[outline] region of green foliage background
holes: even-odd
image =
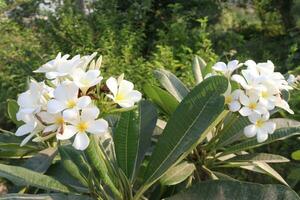
[[[90,1],[20,0],[16,1],[2,0],[0,4],[1,17],[0,26],[1,37],[0,42],[0,110],[3,114],[0,118],[0,123],[3,128],[11,128],[7,121],[5,109],[6,98],[14,98],[26,88],[27,76],[39,77],[31,72],[50,59],[54,58],[58,52],[74,54],[87,54],[96,51],[104,56],[103,72],[107,75],[117,75],[124,72],[127,78],[135,82],[140,90],[144,82],[153,82],[152,70],[156,68],[164,68],[170,70],[190,86],[193,84],[190,67],[192,58],[195,54],[204,58],[210,65],[219,60],[226,60],[236,58],[241,60],[250,59],[261,61],[272,60],[280,71],[284,73],[297,68],[299,64],[300,23],[299,16],[300,0],[293,0],[281,1],[275,0],[232,1],[200,0],[183,1],[135,0],[114,0],[108,1],[102,0]],[[291,103],[295,109],[299,104],[299,92],[291,95],[296,99]],[[40,9],[41,4],[49,7],[49,3],[55,4],[53,12],[48,9]],[[299,119],[299,111],[294,118]]]

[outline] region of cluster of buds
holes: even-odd
[[[294,113],[290,108],[288,103],[283,97],[282,92],[293,89],[292,85],[295,84],[295,80],[292,75],[291,75],[287,81],[282,74],[278,72],[274,72],[274,64],[270,61],[263,63],[256,63],[252,60],[248,60],[244,63],[240,63],[236,60],[232,60],[227,65],[223,62],[218,62],[213,67],[216,73],[220,73],[227,77],[231,81],[238,83],[239,87],[234,89],[233,88],[230,83],[226,93],[225,94],[225,101],[228,106],[228,109],[233,112],[239,112],[241,116],[248,117],[248,120],[252,123],[244,128],[244,132],[245,136],[250,137],[256,136],[258,142],[263,142],[268,139],[268,135],[273,133],[276,128],[276,124],[269,120],[270,116],[270,112],[277,108],[283,109],[292,114]],[[238,73],[233,74],[235,72],[240,72]]]
[[[101,56],[95,61],[96,53],[86,56],[81,57],[78,55],[70,59],[68,54],[63,56],[59,53],[55,59],[48,62],[33,72],[45,74],[46,80],[41,82],[31,80],[29,84],[29,89],[19,95],[18,100],[19,110],[16,115],[17,119],[25,123],[19,127],[16,132],[17,137],[27,135],[20,145],[24,145],[33,138],[33,141],[40,141],[45,138],[51,138],[55,136],[57,140],[66,140],[73,139],[73,146],[79,150],[83,150],[87,148],[89,144],[89,139],[88,134],[103,134],[108,132],[109,125],[106,120],[98,117],[101,116],[98,104],[106,103],[110,105],[110,108],[130,108],[142,98],[141,92],[134,90],[134,84],[126,80],[122,74],[118,79],[111,77],[106,80],[106,87],[109,91],[101,92],[101,82],[103,78],[100,74],[100,68],[102,60]]]

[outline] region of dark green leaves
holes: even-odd
[[[134,110],[127,112],[122,113],[119,120],[118,124],[114,133],[114,137],[115,149],[117,158],[119,165],[129,179],[133,179],[141,164],[146,152],[151,144],[151,137],[156,124],[157,116],[156,108],[148,101],[141,101],[139,105],[137,110]]]
[[[294,191],[287,187],[279,185],[265,185],[245,182],[231,181],[205,181],[207,182],[202,182],[194,185],[190,188],[172,197],[168,198],[168,200],[195,200],[193,199],[202,200],[221,200],[219,199],[226,200],[238,199],[247,200],[299,200],[299,197]]]
[[[25,168],[15,166],[0,164],[0,177],[3,177],[11,181],[17,185],[24,186],[28,185],[35,186],[35,187],[47,190],[62,192],[66,193],[70,192],[69,188],[61,183],[57,180],[51,177],[32,171]]]
[[[179,103],[172,95],[158,87],[152,85],[146,84],[143,89],[147,97],[151,99],[154,103],[158,105],[159,107],[165,114],[170,115],[174,112],[177,107]]]
[[[178,162],[180,157],[191,149],[199,140],[203,139],[208,131],[215,126],[221,114],[224,110],[224,97],[221,95],[226,91],[228,82],[226,78],[218,76],[215,76],[207,79],[193,89],[182,101],[168,122],[166,127],[163,132],[150,159],[145,175],[145,181],[148,185],[161,177],[171,166]]]

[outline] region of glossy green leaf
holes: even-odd
[[[182,182],[183,181],[189,177],[194,171],[196,169],[194,164],[193,163],[183,162],[171,168],[161,177],[160,182],[163,185],[175,185]]]
[[[244,127],[250,124],[250,122],[248,119],[248,118],[242,116],[236,113],[229,113],[226,117],[224,121],[224,128],[218,133],[219,135],[219,139],[216,146],[217,146],[217,148],[223,147],[232,143],[240,139],[243,135],[243,131]]]
[[[245,150],[251,149],[267,144],[280,140],[283,140],[296,135],[300,135],[300,127],[291,127],[289,128],[282,128],[275,130],[275,132],[274,133],[269,135],[269,137],[265,142],[259,143],[258,143],[256,138],[255,137],[250,139],[248,139],[235,145],[227,147],[224,152],[222,155],[226,155],[232,153],[239,152]]]
[[[111,177],[112,175],[111,171],[109,170],[107,165],[108,161],[107,161],[103,151],[102,150],[99,145],[99,138],[95,135],[91,135],[90,138],[90,143],[88,147],[85,151],[89,164],[97,173],[97,174],[102,181],[106,184],[117,197],[121,199],[122,195],[117,188],[113,181],[114,177]]]
[[[198,142],[202,140],[206,137],[206,133],[212,129],[219,121],[219,119],[224,110],[224,97],[222,94],[226,91],[228,82],[226,78],[219,76],[215,76],[205,80],[198,85],[185,97],[169,120],[162,134],[159,139],[155,149],[150,159],[145,175],[145,182],[148,184],[152,183],[161,177],[171,166],[180,161],[180,157],[184,154],[190,151],[193,146]]]
[[[265,153],[252,153],[254,154],[239,155],[228,160],[225,161],[228,162],[245,162],[258,161],[262,161],[268,163],[274,163],[289,162],[289,159],[286,158],[282,156],[278,155],[271,154]]]
[[[138,151],[136,155],[135,170],[136,168],[135,175],[138,173],[139,169],[140,168],[144,158],[151,145],[151,138],[153,134],[158,119],[158,115],[156,107],[149,101],[142,101],[140,102],[139,111],[139,122],[140,120],[139,127],[139,132],[138,147],[137,149]]]
[[[300,200],[299,196],[291,189],[287,187],[280,185],[265,185],[253,183],[234,181],[221,180],[219,181],[211,181],[201,182],[196,184],[189,188],[185,191],[183,191],[176,195],[166,199],[169,200],[221,200],[219,199],[226,200],[240,199],[247,200]]]
[[[82,185],[87,186],[87,178],[89,175],[89,167],[84,158],[82,152],[77,150],[72,147],[68,146],[61,146],[60,148],[59,146],[59,151],[61,158],[61,162],[63,166],[69,174],[70,175],[79,181]]]
[[[0,158],[6,158],[15,159],[31,157],[38,151],[38,148],[30,145],[20,146],[20,143],[0,143]]]
[[[27,160],[26,161],[26,162],[21,166],[34,171],[41,173],[45,173],[49,167],[52,163],[53,160],[57,154],[57,148],[54,148],[50,147],[48,148],[43,150],[38,153],[31,158]]]
[[[179,102],[189,93],[189,89],[178,79],[175,75],[168,71],[163,69],[159,69],[154,71],[154,75],[156,78],[165,89],[176,98]]]
[[[119,120],[116,128],[114,132],[114,139],[116,155],[118,163],[120,167],[128,178],[128,179],[133,180],[134,176],[140,165],[144,157],[146,152],[151,144],[151,137],[156,124],[157,116],[156,108],[148,101],[141,101],[139,104],[138,109],[127,112],[122,113]]]
[[[29,185],[42,189],[54,191],[67,193],[71,192],[69,188],[57,180],[49,176],[44,175],[22,167],[14,166],[10,165],[0,164],[0,177],[3,177],[9,180],[15,184],[20,186],[24,186]]]
[[[134,168],[138,145],[139,131],[140,124],[138,110],[133,110],[131,111],[122,113],[118,122],[116,129],[114,133],[114,139],[116,155],[118,163],[120,167],[128,178],[128,179],[132,179],[132,176],[134,172]]]
[[[16,113],[17,113],[19,109],[19,105],[18,105],[16,100],[10,99],[8,99],[7,102],[7,110],[9,118],[17,125],[18,125],[18,126],[22,124],[22,122],[18,121],[16,117]]]
[[[166,91],[156,86],[148,84],[146,84],[143,89],[147,97],[153,101],[154,103],[158,105],[160,109],[168,115],[170,115],[174,112],[177,107],[179,103],[173,96]]]

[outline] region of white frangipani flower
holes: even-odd
[[[19,121],[24,119],[24,115],[37,113],[39,112],[46,107],[48,99],[50,99],[53,95],[53,88],[46,86],[44,82],[37,82],[33,80],[32,79],[29,85],[29,89],[25,92],[20,94],[18,98],[17,102],[19,106],[19,110],[16,117]]]
[[[263,88],[261,88],[259,92],[259,101],[261,104],[267,108],[267,110],[270,110],[274,109],[275,106],[276,96],[272,93],[265,87]]]
[[[260,77],[257,71],[253,70],[252,70],[246,69],[248,70],[242,70],[241,72],[243,76],[242,76],[238,74],[234,74],[231,79],[234,81],[235,81],[241,85],[245,90],[255,89],[259,87],[260,81],[261,83]]]
[[[238,89],[233,91],[232,93],[231,91],[231,87],[229,84],[229,87],[225,93],[224,95],[225,97],[225,104],[227,104],[229,109],[231,112],[235,112],[239,110],[240,110],[241,106],[239,99],[240,97],[241,92],[243,92],[243,91]]]
[[[128,108],[134,106],[135,103],[139,101],[140,101],[142,96],[140,92],[136,90],[132,90],[134,89],[134,87],[133,83],[123,79],[121,75],[118,80],[113,77],[110,77],[106,82],[107,87],[108,87],[112,94],[113,95],[108,94],[107,96],[120,106],[124,108]]]
[[[54,99],[52,99],[48,102],[47,111],[52,114],[58,113],[62,111],[64,111],[64,113],[69,114],[71,117],[78,110],[87,107],[91,102],[91,98],[88,96],[82,96],[78,98],[79,88],[72,82],[64,82],[61,84],[55,89],[54,94]]]
[[[89,88],[94,86],[100,83],[100,82],[103,78],[104,77],[100,76],[100,70],[89,70],[86,72],[81,69],[77,69],[72,75],[73,80],[76,86],[79,87],[83,94],[87,94],[86,93]]]
[[[44,128],[44,127],[39,121],[33,114],[25,114],[27,115],[23,115],[23,117],[22,121],[25,122],[25,123],[18,128],[15,134],[16,136],[20,136],[29,135],[25,137],[21,143],[20,146],[24,146],[28,141]]]
[[[79,55],[74,56],[72,59],[68,60],[68,59],[70,55],[67,54],[63,56],[61,56],[61,53],[59,53],[54,60],[49,61],[38,69],[33,72],[40,73],[45,73],[47,79],[55,79],[60,77],[64,77],[72,74],[74,70],[75,69],[84,64],[84,60],[81,59]]]
[[[269,114],[260,115],[260,114],[253,113],[253,114],[249,116],[249,119],[252,124],[245,127],[244,129],[244,133],[246,137],[254,137],[256,134],[257,140],[260,143],[266,141],[268,137],[268,134],[272,134],[275,130],[276,129],[276,125],[274,122],[268,121],[269,117]]]
[[[65,140],[69,139],[75,135],[76,134],[73,144],[74,147],[79,150],[83,150],[87,148],[89,144],[89,138],[87,134],[87,133],[96,134],[103,134],[107,132],[108,130],[108,122],[103,119],[97,119],[100,112],[98,108],[94,106],[88,106],[90,107],[83,108],[80,114],[77,110],[77,115],[74,119],[74,117],[69,118],[69,116],[64,116],[65,120],[71,125],[65,125],[63,131],[64,132],[61,132],[57,133],[56,138],[59,140]]]
[[[47,133],[60,131],[62,130],[65,123],[65,121],[61,113],[60,112],[55,114],[51,114],[47,112],[44,111],[37,114],[37,115],[43,123],[44,123],[48,125],[44,128],[43,133]]]
[[[259,100],[259,96],[254,94],[249,96],[247,96],[244,92],[240,93],[240,101],[243,106],[239,111],[239,113],[243,116],[249,116],[256,113],[257,114],[264,114],[268,112],[266,108],[257,100]]]
[[[232,60],[234,61],[229,61],[227,65],[223,62],[217,62],[212,68],[216,71],[217,71],[221,72],[224,76],[229,77],[230,77],[233,72],[241,66],[241,65],[238,64],[238,60]]]

